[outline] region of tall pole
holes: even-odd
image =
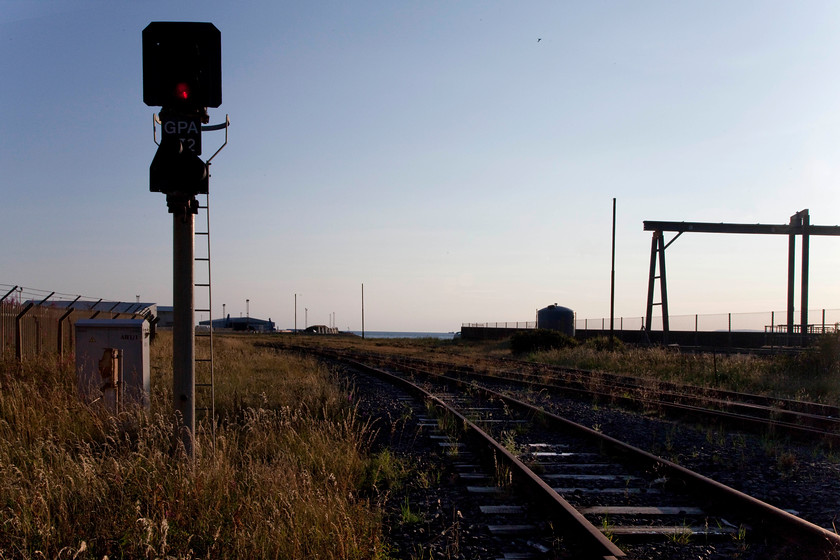
[[[363,340],[365,337],[365,331],[364,308],[364,285],[362,282],[361,289],[361,318],[362,336]]]
[[[801,311],[800,309],[801,325],[800,329],[801,335],[801,343],[804,347],[807,343],[808,338],[808,293],[809,271],[809,234],[808,230],[810,223],[809,210],[805,209],[800,212],[800,217],[802,229],[802,251],[801,274],[800,280],[801,284],[801,290],[800,294],[801,300]]]
[[[794,226],[798,226],[800,217],[798,213],[790,217],[791,232],[789,236],[788,261],[788,277],[787,300],[787,315],[786,320],[788,345],[793,340],[794,328],[794,294],[795,272],[795,259],[796,239]]]
[[[615,288],[615,250],[616,228],[616,198],[613,198],[612,219],[612,246],[611,269],[611,283],[610,306],[610,347],[612,350],[614,343],[614,310]]]
[[[174,407],[179,420],[178,431],[187,456],[194,460],[195,408],[195,374],[194,359],[195,355],[194,316],[195,309],[193,288],[194,284],[194,215],[189,211],[181,213],[174,212],[173,245],[173,390]]]
[[[297,295],[295,292],[294,297],[294,332],[297,333]]]

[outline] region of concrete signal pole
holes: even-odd
[[[186,213],[181,215],[174,213],[173,245],[173,320],[173,388],[174,408],[179,418],[179,434],[187,455],[194,459],[195,409],[195,379],[194,278],[194,214]]]

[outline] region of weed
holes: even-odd
[[[502,432],[502,433],[499,439],[505,449],[517,457],[521,452],[520,448],[516,441],[515,432],[506,430]]]
[[[612,525],[609,520],[609,517],[605,515],[601,522],[601,531],[608,540],[615,543],[615,536],[612,530]]]
[[[747,531],[745,527],[741,525],[736,532],[731,535],[733,539],[739,548],[742,552],[747,550],[749,546],[746,541]]]
[[[684,520],[683,525],[683,530],[674,532],[668,535],[669,540],[675,544],[686,545],[690,543],[692,539],[693,533],[686,522]]]
[[[793,475],[798,470],[798,463],[796,454],[790,451],[783,451],[776,456],[776,465],[778,470],[783,478],[787,478]]]
[[[411,511],[409,499],[407,495],[400,507],[401,511],[401,519],[402,523],[407,524],[414,524],[419,523],[423,520],[420,515]]]

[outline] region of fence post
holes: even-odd
[[[36,341],[36,355],[41,355],[42,351],[42,333],[41,322],[40,317],[36,315],[34,318],[35,325]]]
[[[825,334],[825,310],[823,307],[822,312],[822,334]]]
[[[23,350],[23,339],[21,326],[23,318],[35,304],[31,301],[16,317],[15,328],[15,351],[17,360],[22,362]]]
[[[36,305],[31,301],[16,317],[16,358],[20,361],[22,361],[23,353],[23,341],[21,325],[23,317]],[[56,293],[52,292],[40,302],[38,306],[42,305]],[[40,339],[37,343],[40,344]]]
[[[5,353],[6,335],[5,327],[6,325],[6,321],[0,318],[0,354]],[[18,286],[16,285],[3,296],[0,300],[0,309],[2,309],[3,303],[7,297],[17,290]]]
[[[728,313],[728,343],[731,348],[732,345],[732,338],[731,317],[731,313],[732,312]]]
[[[82,296],[77,296],[70,304],[67,311],[59,318],[57,327],[57,338],[58,336],[57,344],[58,352],[60,357],[64,357],[64,344],[63,329],[64,321],[72,314],[74,310],[73,306]]]

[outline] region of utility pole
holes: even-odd
[[[365,339],[365,327],[364,304],[364,285],[362,282],[361,289],[361,322],[362,338]]]
[[[611,269],[611,282],[610,305],[610,349],[614,349],[614,311],[615,289],[615,250],[616,228],[616,198],[613,198],[612,219],[612,246]]]

